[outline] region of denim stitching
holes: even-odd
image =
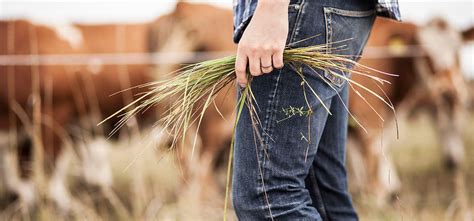
[[[270,199],[268,199],[269,204],[267,209],[267,201],[265,198],[265,189],[263,185],[269,178],[269,171],[268,163],[265,156],[265,152],[262,148],[268,148],[269,139],[272,135],[273,122],[276,115],[276,107],[279,101],[278,94],[278,87],[282,69],[280,69],[276,77],[273,91],[269,94],[268,101],[268,106],[265,113],[264,125],[262,125],[263,133],[263,147],[259,148],[258,155],[258,161],[261,162],[261,170],[263,174],[259,174],[257,182],[259,186],[257,190],[259,193],[264,195],[260,198],[259,196],[262,207],[261,208],[264,213],[268,213],[269,209],[271,212],[271,206]],[[295,31],[298,26],[298,22],[300,17],[302,5],[299,1],[294,4],[290,5],[290,10],[298,10],[297,15],[293,29],[291,31],[291,36],[295,36]],[[291,40],[293,37],[288,38]],[[299,5],[299,8],[295,7]],[[263,178],[263,183],[261,182]]]
[[[357,11],[350,10],[346,10],[335,8],[329,7],[325,7],[324,10],[325,12],[338,14],[339,15],[351,17],[366,17],[375,14],[376,12],[375,10]]]
[[[352,59],[356,61],[357,61],[361,58],[360,55],[362,54],[365,47],[361,47],[358,51],[356,55],[354,55]],[[366,45],[369,39],[368,35],[363,42],[362,45]],[[373,26],[373,21],[374,23],[376,17],[374,16],[373,16],[372,20],[372,24]]]
[[[331,49],[333,40],[333,35],[332,16],[332,12],[331,8],[325,7],[324,10],[325,23],[326,31],[326,46],[328,47],[327,52],[327,53],[331,53]],[[324,77],[328,79],[330,82],[339,87],[343,84],[342,79],[336,77],[331,74],[326,70],[324,72]]]
[[[294,4],[290,4],[288,10],[289,13],[292,13],[298,11],[300,8],[300,4],[298,3],[292,3]]]
[[[326,44],[328,47],[327,52],[331,54],[331,48],[333,41],[333,37],[334,33],[332,24],[333,22],[332,14],[337,14],[342,16],[355,17],[366,17],[374,14],[376,10],[356,11],[346,10],[329,7],[324,7],[324,12],[326,31]],[[338,87],[340,87],[344,84],[344,80],[331,74],[326,70],[324,72],[324,77],[326,78],[332,83]]]
[[[294,42],[295,40],[296,35],[299,33],[299,30],[301,26],[299,25],[301,20],[301,15],[303,14],[304,8],[305,0],[297,1],[299,2],[295,4],[301,5],[300,6],[300,8],[296,16],[295,23],[289,39],[289,43]]]
[[[278,102],[278,88],[280,77],[280,75],[282,71],[282,69],[280,69],[277,76],[276,77],[272,92],[269,95],[267,103],[268,103],[268,107],[266,111],[265,120],[264,122],[265,124],[263,128],[264,130],[264,145],[267,145],[270,137],[271,137],[272,128],[272,122],[276,112],[276,106]]]
[[[248,18],[250,13],[250,8],[252,7],[249,7],[251,2],[251,0],[246,0],[246,6],[247,6],[243,13],[244,17]]]
[[[263,137],[264,135],[263,145],[258,152],[258,159],[261,163],[261,168],[262,174],[259,174],[258,180],[259,188],[259,193],[262,194],[263,192],[263,196],[261,197],[262,209],[267,214],[269,209],[271,212],[271,208],[270,197],[268,200],[269,205],[267,205],[267,201],[265,198],[265,192],[264,183],[266,184],[269,177],[269,171],[270,167],[268,165],[270,160],[267,161],[264,148],[268,151],[268,146],[269,140],[272,135],[272,131],[274,123],[277,110],[276,107],[279,102],[278,91],[279,82],[281,75],[282,69],[280,69],[274,79],[276,80],[272,91],[268,97],[268,106],[265,113],[265,118],[263,128]],[[263,178],[263,183],[261,182]]]

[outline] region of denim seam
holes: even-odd
[[[333,10],[330,10],[333,8],[324,7],[325,26],[326,30],[326,39],[327,53],[331,53],[331,49],[333,41],[332,14]],[[342,79],[336,77],[329,73],[328,70],[324,70],[324,77],[326,78],[332,83],[338,87],[341,87],[342,83]]]
[[[264,148],[266,148],[266,151],[269,151],[269,140],[272,135],[272,131],[274,124],[274,119],[276,115],[276,107],[279,102],[278,92],[278,88],[282,70],[280,69],[275,77],[275,81],[272,92],[269,95],[267,102],[268,102],[268,106],[265,113],[265,118],[263,128],[264,137],[263,144],[259,149],[258,154],[258,159],[262,164],[260,165],[262,174],[258,174],[262,177],[258,177],[258,182],[260,186],[261,190],[259,192],[263,193],[263,196],[261,197],[262,209],[265,214],[270,210],[271,212],[271,206],[270,199],[268,198],[268,209],[267,206],[267,200],[264,198],[269,196],[265,193],[266,187],[263,185],[267,183],[269,176],[269,166],[270,159],[267,159]]]
[[[295,41],[296,36],[299,32],[300,27],[301,15],[303,14],[304,8],[305,0],[302,0],[295,4],[301,5],[300,6],[300,8],[298,12],[296,17],[294,26],[289,39],[289,43],[291,43]]]
[[[347,10],[330,7],[324,7],[324,12],[327,13],[333,13],[344,16],[353,17],[366,17],[374,14],[377,12],[374,10],[367,10],[363,11]]]
[[[292,13],[298,11],[300,8],[300,3],[297,2],[297,3],[290,4],[288,10],[289,13]]]
[[[326,30],[326,37],[327,53],[331,53],[331,49],[333,41],[333,37],[334,33],[333,28],[333,21],[332,14],[335,14],[343,16],[354,17],[366,17],[374,14],[375,10],[358,11],[346,10],[336,8],[328,7],[324,7],[323,11],[324,11],[325,22]],[[344,80],[329,73],[327,69],[324,72],[324,77],[328,79],[329,81],[335,85],[340,88],[344,84]]]
[[[359,51],[358,51],[356,55],[358,56],[354,56],[353,58],[356,62],[357,61],[361,58],[360,54],[361,56],[365,47],[361,47]],[[369,36],[366,38],[365,39],[363,43],[363,45],[366,45],[369,39],[370,34],[369,32]],[[375,21],[376,16],[374,15],[373,17],[372,24],[373,26],[373,22]]]
[[[246,0],[246,6],[247,6],[243,14],[245,18],[251,17],[249,16],[251,7],[250,6],[251,0]]]
[[[282,70],[280,69],[277,76],[276,77],[272,92],[269,94],[267,102],[268,106],[266,110],[263,130],[264,134],[264,145],[267,145],[272,134],[272,131],[273,127],[272,127],[275,114],[275,109],[279,100],[278,99],[278,88],[280,77]]]

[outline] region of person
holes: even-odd
[[[366,0],[234,0],[234,42],[238,44],[235,68],[240,97],[248,82],[247,71],[253,76],[249,85],[255,98],[256,113],[259,120],[256,128],[249,109],[243,108],[235,133],[232,191],[234,209],[239,220],[317,220],[348,221],[359,220],[349,195],[345,165],[345,147],[347,134],[348,114],[344,106],[348,104],[348,82],[320,70],[315,71],[303,66],[302,71],[308,84],[318,93],[321,101],[311,94],[302,82],[301,78],[290,65],[284,65],[283,52],[285,47],[299,47],[324,44],[331,45],[345,40],[346,49],[337,52],[348,55],[354,60],[361,54],[369,36],[374,20],[377,15],[400,19],[397,1]],[[291,114],[291,108],[301,110],[311,114]],[[322,102],[328,107],[331,114],[323,107]],[[341,73],[348,77],[351,73]]]

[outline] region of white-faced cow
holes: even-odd
[[[424,25],[419,26],[408,23],[400,23],[382,19],[377,19],[361,63],[376,69],[400,75],[389,80],[393,83],[379,88],[370,80],[354,75],[354,79],[365,84],[369,88],[375,91],[384,91],[396,108],[399,120],[403,120],[421,109],[428,110],[433,120],[433,125],[437,132],[438,141],[443,149],[443,155],[446,165],[453,170],[456,191],[461,210],[468,211],[467,201],[464,186],[464,179],[461,168],[464,160],[464,144],[462,140],[463,116],[465,111],[468,92],[460,66],[459,51],[465,42],[471,40],[469,33],[472,29],[461,33],[442,19],[435,19]],[[390,144],[390,137],[396,136],[394,117],[392,110],[378,100],[374,99],[362,91],[360,92],[382,117],[384,122],[354,90],[351,94],[350,109],[368,129],[369,133],[364,132],[360,127],[350,126],[350,158],[353,169],[353,182],[359,189],[375,194],[379,200],[383,201],[398,191],[400,187],[400,181],[386,147]]]

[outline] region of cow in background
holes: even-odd
[[[200,140],[197,154],[191,155],[190,146],[178,148],[177,154],[184,173],[185,182],[182,196],[187,206],[191,201],[201,205],[203,201],[207,202],[223,199],[222,194],[224,184],[218,182],[223,180],[216,171],[217,168],[223,168],[222,163],[227,162],[227,155],[233,132],[233,123],[235,118],[236,96],[235,84],[230,84],[220,91],[215,100],[216,108],[212,105],[206,110],[198,132]],[[174,11],[167,15],[158,18],[155,22],[159,23],[159,28],[152,32],[155,43],[151,43],[152,51],[159,52],[197,53],[202,52],[213,52],[218,57],[235,54],[236,47],[231,38],[233,29],[232,14],[231,10],[205,4],[195,4],[183,2],[178,2]],[[165,74],[177,69],[181,66],[178,64],[174,66],[155,66],[156,76],[166,76]],[[199,214],[201,208],[197,206],[187,213]],[[217,57],[197,57],[198,61]],[[185,147],[184,151],[178,150]]]
[[[101,165],[105,168],[83,167],[85,175],[108,169],[104,156],[98,158],[89,155],[100,152],[96,144],[88,143],[91,137],[101,138],[113,126],[113,122],[105,127],[95,127],[100,120],[116,111],[132,100],[132,94],[143,92],[143,89],[136,88],[116,96],[109,95],[131,87],[149,82],[154,79],[149,71],[151,66],[145,63],[122,65],[120,61],[113,61],[105,63],[100,59],[88,56],[89,54],[138,53],[149,53],[149,32],[152,28],[150,23],[122,25],[74,25],[48,26],[23,20],[0,21],[0,56],[10,56],[11,61],[17,59],[20,64],[0,66],[0,138],[0,166],[3,186],[10,192],[16,195],[20,202],[30,205],[46,196],[50,198],[66,212],[72,203],[64,182],[69,156],[63,154],[74,147],[76,153],[82,153],[82,160],[95,159],[84,163],[90,165]],[[110,189],[111,177],[106,174],[86,176],[89,183]],[[45,64],[35,55],[54,55],[53,64]],[[76,64],[77,60],[69,61],[60,55],[72,55],[85,59]],[[130,129],[134,131],[136,122],[132,122]],[[82,143],[79,149],[75,148],[77,142]],[[151,111],[144,119],[153,116]]]
[[[467,214],[469,210],[462,169],[464,158],[464,144],[462,140],[462,132],[465,108],[467,103],[468,91],[461,71],[459,59],[459,51],[465,42],[472,40],[472,29],[461,33],[442,19],[434,19],[424,25],[419,26],[408,23],[400,23],[378,18],[375,23],[367,48],[362,57],[361,64],[383,71],[400,75],[396,78],[388,79],[393,83],[384,85],[380,88],[371,81],[354,73],[353,79],[365,85],[370,89],[377,92],[383,91],[396,108],[398,119],[404,119],[422,109],[430,113],[441,145],[445,164],[453,171],[456,191],[461,210]],[[360,98],[356,90],[351,95],[350,110],[370,132],[364,132],[361,127],[351,126],[349,136],[349,156],[353,169],[355,186],[362,190],[375,194],[380,201],[384,201],[387,196],[395,196],[400,187],[400,182],[386,147],[390,144],[390,134],[395,135],[395,122],[393,111],[381,102],[363,91],[358,91],[367,98],[367,102]],[[373,106],[384,121],[373,111]],[[383,133],[383,128],[390,128]]]
[[[473,114],[474,112],[474,80],[472,79],[468,81],[469,91],[470,98],[469,105],[469,109]]]
[[[109,188],[112,182],[104,156],[107,152],[100,146],[107,145],[103,139],[113,127],[118,118],[113,118],[103,127],[96,127],[97,123],[132,101],[134,95],[142,93],[147,88],[134,88],[112,96],[114,93],[161,78],[179,66],[177,65],[151,65],[154,52],[172,53],[203,51],[235,51],[235,46],[229,37],[232,32],[231,11],[210,6],[179,3],[175,11],[152,22],[137,24],[123,24],[51,26],[42,25],[23,20],[0,22],[0,55],[29,56],[24,65],[8,65],[0,66],[0,155],[1,171],[6,179],[2,179],[4,186],[18,197],[19,201],[31,205],[38,200],[38,195],[46,195],[66,210],[70,207],[71,199],[64,184],[65,169],[58,166],[67,166],[68,157],[62,157],[66,147],[82,156],[82,161],[93,160],[93,162],[84,162],[84,179],[90,183]],[[230,144],[235,101],[226,97],[236,97],[232,84],[218,95],[215,103],[219,110],[208,108],[201,124],[197,148],[200,152],[193,158],[185,151],[176,151],[184,170],[185,183],[197,178],[199,184],[207,183],[211,185],[199,185],[199,188],[211,188],[213,182],[203,181],[213,177],[213,171],[220,151]],[[138,121],[154,122],[161,106],[144,113],[127,124],[130,133],[141,133],[136,128]],[[145,62],[136,62],[122,59],[109,61],[98,57],[102,55],[111,55],[123,53],[144,55]],[[35,55],[55,55],[58,61],[51,64],[44,64]],[[192,25],[208,23],[206,27],[227,27],[219,29],[222,36],[208,39],[215,34],[213,30]],[[61,57],[63,53],[67,59],[72,54],[84,60],[77,64]],[[179,58],[159,57],[174,62],[178,59],[187,63],[191,57]],[[87,142],[90,137],[96,137],[98,141]],[[195,12],[203,13],[204,16],[194,17]],[[53,193],[40,193],[45,189],[50,189]],[[100,169],[89,165],[101,165]],[[209,30],[206,34],[200,30]]]

